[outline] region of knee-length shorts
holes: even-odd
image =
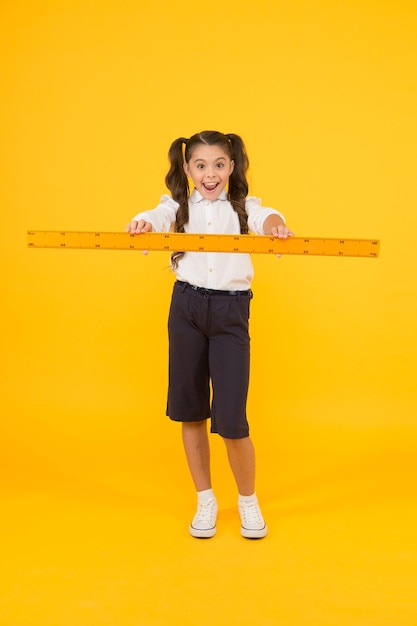
[[[226,292],[203,289],[178,281],[174,285],[168,321],[169,345],[169,382],[167,406],[167,414],[172,420],[182,422],[193,422],[211,419],[211,431],[225,438],[235,439],[247,437],[249,433],[246,408],[249,380],[250,358],[250,339],[248,329],[252,291]]]

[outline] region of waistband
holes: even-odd
[[[176,283],[184,288],[190,288],[204,295],[211,295],[234,296],[252,296],[252,292],[250,289],[246,290],[224,290],[210,289],[193,285],[187,282],[177,280]]]

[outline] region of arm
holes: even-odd
[[[248,216],[248,223],[249,229],[256,234],[271,235],[276,237],[285,238],[294,235],[286,225],[285,218],[282,213],[274,209],[262,206],[261,199],[251,196],[246,199],[246,209]]]

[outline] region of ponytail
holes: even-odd
[[[234,161],[234,169],[229,179],[229,199],[239,218],[240,228],[242,234],[248,234],[248,219],[245,206],[245,202],[248,194],[248,185],[246,175],[249,166],[249,162],[243,141],[239,135],[230,133],[226,135],[231,145],[231,157]]]
[[[188,179],[184,171],[183,165],[184,161],[182,146],[188,141],[184,138],[178,138],[171,144],[168,155],[170,163],[170,168],[166,176],[165,181],[166,185],[171,192],[172,198],[181,204],[184,200],[188,200],[189,190]]]

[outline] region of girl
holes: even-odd
[[[182,437],[189,468],[197,493],[197,510],[189,528],[192,536],[202,538],[213,537],[216,532],[217,502],[211,484],[209,440],[207,430],[207,419],[211,417],[211,432],[219,434],[225,442],[228,458],[237,485],[242,537],[261,538],[266,536],[267,529],[255,492],[255,456],[246,415],[246,406],[249,378],[250,341],[248,327],[253,267],[249,254],[233,253],[174,252],[171,257],[172,268],[176,275],[168,321],[169,341],[169,380],[167,414],[172,420],[182,422]],[[283,216],[276,210],[262,207],[259,199],[248,196],[247,169],[249,164],[244,145],[239,135],[204,130],[188,139],[180,138],[173,142],[169,150],[170,168],[165,181],[172,196],[164,195],[155,209],[136,215],[126,229],[133,236],[150,231],[234,234],[253,232],[283,238],[294,235],[287,227]],[[188,178],[195,187],[190,195]]]

